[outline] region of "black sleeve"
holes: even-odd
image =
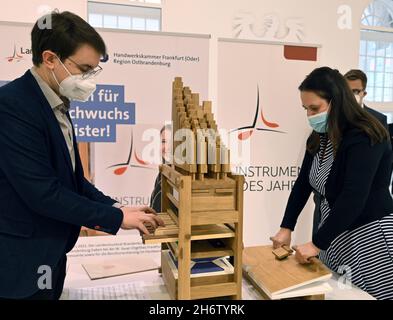
[[[313,157],[306,151],[301,168],[300,173],[295,183],[288,200],[283,220],[280,227],[289,229],[294,230],[299,216],[310,196],[312,190],[311,186],[309,182],[309,173],[311,166]]]
[[[33,211],[40,215],[62,222],[95,229],[98,225],[101,230],[115,235],[122,224],[123,217],[122,211],[109,205],[95,202],[64,187],[57,177],[51,164],[45,135],[34,116],[25,114],[17,105],[8,102],[0,101],[0,167],[9,182],[26,205]]]
[[[344,183],[342,190],[332,207],[328,217],[318,231],[313,237],[313,242],[320,250],[326,250],[334,239],[349,228],[355,222],[362,212],[366,203],[371,187],[375,175],[385,148],[385,143],[379,143],[371,146],[369,139],[365,139],[349,147],[346,156]]]
[[[84,177],[83,184],[83,188],[84,196],[93,201],[112,206],[113,204],[117,202],[113,199],[105,195],[99,190],[91,183],[85,178]]]

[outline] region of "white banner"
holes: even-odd
[[[220,39],[218,46],[218,104],[219,126],[231,131],[231,137],[241,143],[250,143],[250,162],[241,167],[234,166],[233,171],[244,174],[246,178],[244,208],[244,240],[245,246],[269,243],[269,238],[278,231],[290,191],[297,177],[304,153],[306,139],[311,131],[307,123],[307,117],[301,103],[298,87],[305,76],[318,66],[317,47],[304,47],[288,46],[283,44],[246,41],[239,41]],[[308,206],[299,222],[295,235],[295,242],[311,241],[312,206]]]
[[[119,32],[102,31],[101,33],[109,49],[109,61],[102,65],[104,69],[101,79],[102,83],[122,85],[125,90],[125,100],[135,104],[135,125],[117,125],[116,143],[95,143],[94,155],[95,184],[109,195],[115,198],[123,204],[128,206],[149,205],[150,197],[158,171],[157,166],[143,154],[144,147],[154,139],[159,139],[159,130],[166,122],[171,121],[172,93],[172,83],[175,76],[181,76],[186,84],[195,92],[200,93],[201,99],[207,100],[208,96],[209,36],[199,36],[191,37],[186,35]],[[150,135],[146,130],[152,128],[158,129]]]
[[[33,25],[27,24],[13,24],[0,22],[0,38],[2,41],[2,45],[0,48],[0,86],[23,75],[32,65],[31,46],[30,33]]]

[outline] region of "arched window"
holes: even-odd
[[[362,17],[361,24],[360,67],[368,76],[367,95],[366,100],[373,102],[384,103],[393,103],[393,0],[373,0],[365,10]]]

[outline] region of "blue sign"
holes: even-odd
[[[81,102],[73,101],[71,104],[70,115],[74,124],[76,137],[78,142],[116,142],[116,125],[121,124],[126,124],[131,125],[135,124],[135,103],[125,103],[124,86],[114,85],[97,85],[97,89],[87,102]]]

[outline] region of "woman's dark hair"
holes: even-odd
[[[82,46],[87,44],[94,48],[97,52],[103,56],[106,56],[106,47],[102,37],[98,34],[94,28],[90,26],[87,22],[80,17],[70,12],[61,12],[53,11],[53,12],[40,18],[35,24],[31,33],[33,64],[38,67],[43,62],[42,53],[47,50],[50,50],[57,54],[62,61],[71,56]]]
[[[326,101],[330,102],[330,108],[327,121],[328,133],[329,138],[333,145],[335,153],[339,145],[346,130],[356,128],[366,133],[370,138],[372,144],[379,143],[385,139],[388,140],[389,136],[387,131],[380,122],[361,107],[357,102],[345,78],[340,74],[338,70],[334,70],[328,67],[322,67],[314,70],[299,86],[299,90],[303,92],[313,92]],[[319,139],[319,134],[313,131],[307,142],[307,150],[314,155],[318,152],[320,140]]]

